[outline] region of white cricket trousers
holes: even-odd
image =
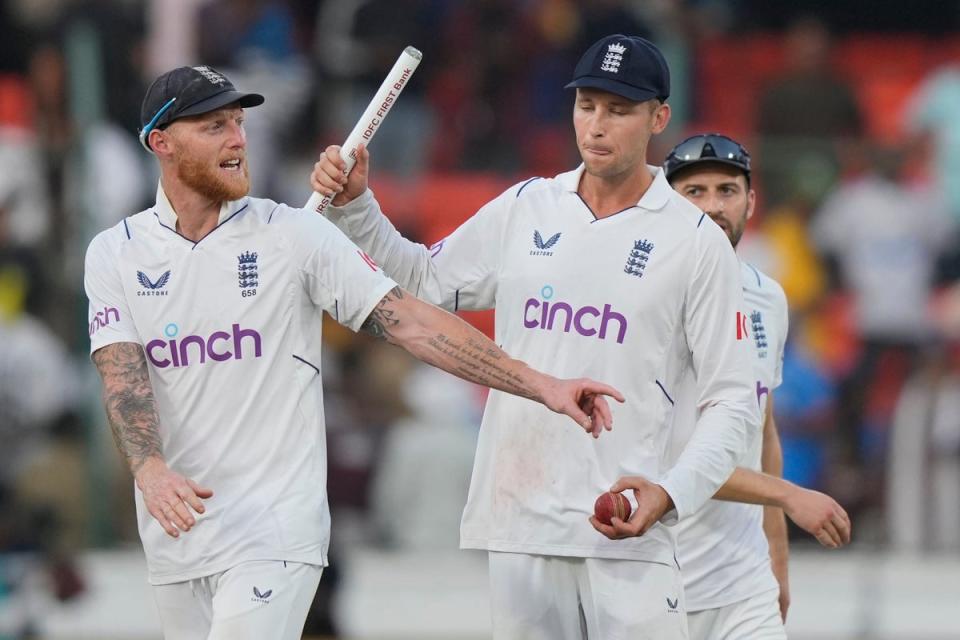
[[[779,589],[775,588],[741,601],[722,607],[693,612],[689,612],[687,617],[690,633],[690,640],[786,640],[786,634],[779,610]]]
[[[493,640],[687,640],[687,626],[681,577],[677,566],[637,561],[488,552]]]
[[[323,570],[321,566],[281,561],[253,561],[243,563],[217,574],[184,582],[153,586],[153,592],[160,616],[165,640],[299,640]]]

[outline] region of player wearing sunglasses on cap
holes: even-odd
[[[498,639],[686,638],[683,594],[670,525],[698,510],[728,478],[760,423],[746,343],[736,338],[735,319],[741,300],[736,257],[718,225],[670,188],[662,169],[646,164],[648,142],[669,124],[669,71],[660,50],[642,38],[614,34],[597,41],[580,59],[568,88],[575,89],[572,118],[582,165],[559,176],[522,181],[493,200],[431,250],[403,239],[384,216],[367,186],[368,154],[361,150],[355,170],[345,178],[337,147],[329,147],[311,176],[314,191],[335,196],[326,215],[383,264],[386,271],[416,294],[450,309],[496,308],[496,340],[556,373],[575,368],[609,376],[629,399],[616,410],[617,430],[587,444],[566,437],[544,412],[526,410],[501,394],[491,393],[484,415],[470,490],[461,526],[461,547],[488,550],[494,637]],[[676,387],[685,369],[699,371],[695,403],[702,408],[693,436],[681,455],[669,463],[666,457]],[[592,517],[594,500],[622,476],[644,478],[630,497],[636,505],[629,520],[606,525]]]
[[[762,433],[755,436],[740,466],[717,494],[718,499],[738,502],[709,501],[699,512],[677,524],[678,557],[682,570],[691,640],[785,639],[784,624],[789,604],[787,569],[788,550],[784,512],[825,546],[835,548],[849,542],[850,522],[844,510],[831,497],[796,486],[782,479],[782,455],[773,412],[773,391],[780,383],[788,319],[787,301],[781,287],[772,279],[742,260],[739,275],[744,297],[741,331],[750,345],[756,398],[764,420]],[[723,229],[735,249],[755,208],[756,196],[751,184],[751,157],[739,142],[719,134],[702,134],[689,137],[670,151],[663,166],[668,180],[679,193],[700,208]],[[690,371],[679,387],[671,444],[672,455],[678,455],[693,432],[698,410],[692,399],[696,388],[695,376]]]

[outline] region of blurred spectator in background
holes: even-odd
[[[648,25],[642,20],[641,11],[665,11],[664,7],[654,8],[639,6],[646,3],[626,2],[619,0],[597,0],[586,6],[579,6],[578,10],[581,16],[582,27],[579,31],[577,42],[573,46],[574,51],[584,51],[594,42],[611,33],[622,33],[641,37],[649,39],[654,35]]]
[[[754,232],[745,236],[741,253],[749,261],[781,283],[792,313],[804,315],[813,309],[821,300],[827,289],[827,273],[809,235],[809,223],[813,212],[809,203],[803,197],[783,201],[771,209],[756,223]]]
[[[520,162],[501,163],[500,168],[536,175],[552,175],[562,172],[571,164],[579,161],[575,145],[569,140],[569,115],[572,107],[569,94],[563,88],[581,52],[606,34],[621,33],[649,38],[650,30],[639,17],[636,6],[617,0],[598,0],[587,5],[569,0],[539,0],[531,3],[527,12],[529,29],[514,33],[523,40],[513,45],[522,47],[528,61],[527,68],[519,67],[527,78],[519,83],[516,89],[524,104],[515,114],[505,114],[496,109],[495,118],[506,121],[507,128],[505,132],[513,147],[512,155]]]
[[[536,50],[530,7],[518,12],[516,4],[509,0],[479,0],[471,3],[451,3],[441,31],[439,56],[444,60],[435,82],[429,88],[428,99],[438,119],[436,130],[440,133],[432,143],[432,165],[439,170],[519,171],[522,162],[516,139],[518,123],[529,124],[525,88],[532,56]]]
[[[836,461],[831,458],[830,439],[836,420],[836,385],[814,356],[795,335],[789,339],[784,352],[783,383],[777,390],[774,414],[779,429],[784,461],[783,477],[798,485],[830,491],[844,505],[850,504],[850,488],[830,477]]]
[[[298,135],[293,126],[316,89],[306,57],[301,49],[289,3],[281,0],[211,0],[199,6],[195,23],[197,58],[189,64],[203,63],[220,69],[240,85],[261,87],[260,91],[268,98],[255,117],[246,121],[247,142],[259,151],[251,173],[251,192],[262,197],[276,198],[285,162],[289,157],[284,146],[285,141]]]
[[[198,8],[210,0],[145,0],[145,18],[148,26],[145,39],[145,57],[142,72],[143,78],[153,78],[168,69],[197,64],[197,39],[199,35],[195,28]]]
[[[343,139],[352,129],[394,63],[406,46],[412,46],[422,51],[432,63],[419,68],[416,80],[404,89],[403,98],[395,103],[390,112],[390,124],[378,130],[376,146],[378,166],[405,177],[418,177],[427,166],[429,144],[436,132],[433,113],[423,98],[431,76],[455,64],[456,57],[440,55],[440,44],[445,33],[441,26],[448,10],[446,2],[418,0],[347,0],[325,2],[319,12],[314,47],[315,55],[327,81],[323,87],[315,118],[326,121],[331,130],[322,132],[325,138]],[[463,55],[478,55],[467,43],[462,43]],[[440,139],[448,139],[453,132],[447,128]]]
[[[45,444],[46,431],[61,415],[75,406],[78,391],[72,365],[62,342],[42,323],[26,312],[24,306],[29,285],[27,276],[18,262],[0,262],[0,478],[11,479],[31,453]]]
[[[43,295],[46,302],[43,318],[72,346],[87,338],[77,315],[66,312],[80,307],[79,296],[82,271],[82,254],[78,246],[88,238],[89,230],[116,223],[130,210],[141,206],[147,196],[147,174],[135,137],[135,127],[125,129],[115,123],[124,121],[125,99],[107,100],[108,93],[123,95],[125,91],[112,92],[114,84],[139,86],[136,77],[109,76],[100,68],[101,60],[114,54],[103,38],[92,17],[78,11],[65,16],[31,52],[27,79],[36,105],[31,114],[37,137],[40,160],[39,174],[49,205],[49,229],[44,239],[42,260],[48,279]],[[107,24],[111,20],[100,12],[99,19]],[[115,54],[122,57],[128,52],[120,47]]]
[[[95,99],[103,104],[103,117],[131,134],[137,131],[140,105],[146,86],[141,76],[145,63],[145,23],[143,3],[112,0],[74,0],[64,3],[65,10],[49,31],[65,49],[68,66],[82,67],[84,60],[76,60],[73,56],[86,53],[74,48],[86,35],[82,30],[91,29],[90,37],[94,40],[90,53],[96,66],[91,70],[97,75],[89,77],[73,77],[73,81],[96,83],[95,87],[70,87],[74,98]],[[74,116],[82,117],[86,105],[73,104],[71,110]],[[96,94],[84,94],[91,89]]]
[[[327,427],[329,476],[328,495],[336,524],[334,528],[345,532],[344,539],[371,541],[374,537],[364,519],[370,507],[371,486],[386,434],[390,425],[408,415],[409,411],[403,400],[403,387],[412,365],[411,358],[405,353],[398,354],[389,346],[371,341],[351,339],[340,356],[338,365],[339,375],[334,387],[337,393],[337,408]]]
[[[469,486],[481,415],[479,388],[451,376],[435,373],[431,367],[415,365],[403,382],[403,398],[412,415],[400,419],[389,427],[375,472],[371,502],[371,523],[390,548],[401,550],[437,551],[459,549],[459,525]]]
[[[52,594],[63,601],[83,591],[83,583],[72,564],[72,557],[86,543],[86,482],[83,449],[79,437],[83,429],[75,414],[79,399],[77,380],[73,365],[61,340],[41,322],[26,311],[25,306],[31,279],[19,262],[3,251],[0,236],[0,554],[15,552],[35,554],[38,566],[47,570]]]
[[[0,246],[12,247],[34,251],[39,250],[51,229],[50,199],[45,175],[42,148],[34,132],[27,127],[0,122],[0,211]]]
[[[19,248],[7,231],[11,211],[4,200],[0,199],[0,483],[8,483],[15,478],[21,466],[29,456],[45,444],[46,432],[60,416],[76,406],[78,389],[72,365],[62,341],[28,310],[28,304],[37,307],[44,277],[33,253]]]
[[[109,88],[118,82],[140,88],[136,71],[116,69],[117,77],[90,75],[91,69],[76,61],[72,63],[68,60],[66,43],[86,29],[88,17],[79,13],[64,18],[61,37],[44,42],[35,49],[30,60],[29,78],[36,101],[36,126],[42,146],[44,187],[52,197],[54,222],[51,226],[48,247],[58,263],[67,259],[73,242],[86,239],[84,227],[88,222],[93,229],[113,225],[131,210],[143,205],[148,194],[147,173],[135,136],[137,125],[130,122],[130,104],[125,92],[115,92]],[[102,36],[98,39],[74,41],[74,54],[110,57],[105,31],[94,31]],[[75,91],[78,83],[85,88],[80,92]],[[101,17],[103,23],[110,23],[109,17]],[[138,112],[133,112],[134,123]]]
[[[67,66],[62,51],[62,45],[46,38],[37,43],[30,55],[27,76],[33,101],[30,117],[32,126],[36,133],[41,164],[38,171],[46,197],[50,200],[48,216],[52,216],[50,234],[46,239],[49,247],[62,248],[65,244],[62,203],[63,199],[65,168],[75,129],[69,112]]]
[[[604,34],[618,31],[613,28],[582,44],[585,27],[584,10],[576,3],[569,0],[540,0],[530,6],[530,33],[527,38],[529,60],[528,79],[520,88],[527,106],[511,118],[512,130],[524,142],[516,148],[524,171],[536,175],[554,175],[577,160],[575,147],[569,141],[569,127],[570,97],[563,88],[571,67],[575,65],[578,53]],[[609,13],[613,3],[619,9],[619,3],[593,2],[598,19]],[[618,27],[625,33],[639,33],[627,27],[636,22],[621,9],[616,15],[626,18],[625,23]],[[526,125],[515,121],[520,118],[529,120]],[[504,117],[497,112],[497,118]]]
[[[936,258],[950,237],[951,225],[936,197],[927,189],[909,189],[900,183],[901,155],[898,149],[862,147],[869,168],[866,173],[844,182],[828,196],[814,218],[811,232],[817,247],[836,266],[836,280],[852,297],[855,327],[861,340],[860,353],[842,384],[839,427],[844,435],[846,460],[857,463],[875,461],[883,455],[892,404],[905,375],[910,371],[919,347],[932,339],[933,329],[929,314]]]
[[[266,59],[270,61],[281,62],[290,58],[296,54],[292,15],[286,2],[274,0],[212,0],[200,6],[196,26],[198,34],[198,58],[211,66],[222,67]]]
[[[815,204],[820,200],[839,175],[838,147],[848,140],[858,137],[863,129],[863,118],[851,87],[834,73],[831,62],[831,38],[826,26],[813,16],[794,20],[785,33],[785,67],[774,82],[764,89],[759,99],[757,130],[760,137],[760,155],[763,159],[761,179],[770,206],[779,205],[784,199],[800,197]]]
[[[887,483],[887,517],[889,541],[895,550],[914,552],[932,550],[952,552],[960,551],[960,359],[958,350],[952,354],[942,343],[925,352],[922,365],[907,382],[898,400],[891,433]]]
[[[960,281],[960,205],[960,146],[960,63],[934,71],[921,85],[912,98],[906,112],[906,129],[913,135],[913,142],[927,146],[930,170],[947,203],[950,213],[957,224],[948,250],[941,263],[938,280],[943,281]]]

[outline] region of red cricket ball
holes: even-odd
[[[621,493],[615,493],[607,492],[600,495],[595,502],[594,509],[594,514],[599,521],[604,524],[610,525],[613,517],[616,517],[624,521],[628,519],[632,511],[631,506],[626,496]]]

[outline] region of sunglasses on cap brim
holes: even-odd
[[[138,137],[142,146],[149,151],[152,151],[147,143],[147,139],[151,131],[157,127],[157,124],[165,113],[172,107],[176,100],[175,96],[166,102],[143,128],[140,132]]]
[[[691,137],[677,145],[671,152],[668,158],[669,163],[679,165],[702,160],[715,160],[739,166],[749,173],[750,169],[750,154],[741,144],[725,136],[717,134],[709,134]]]

